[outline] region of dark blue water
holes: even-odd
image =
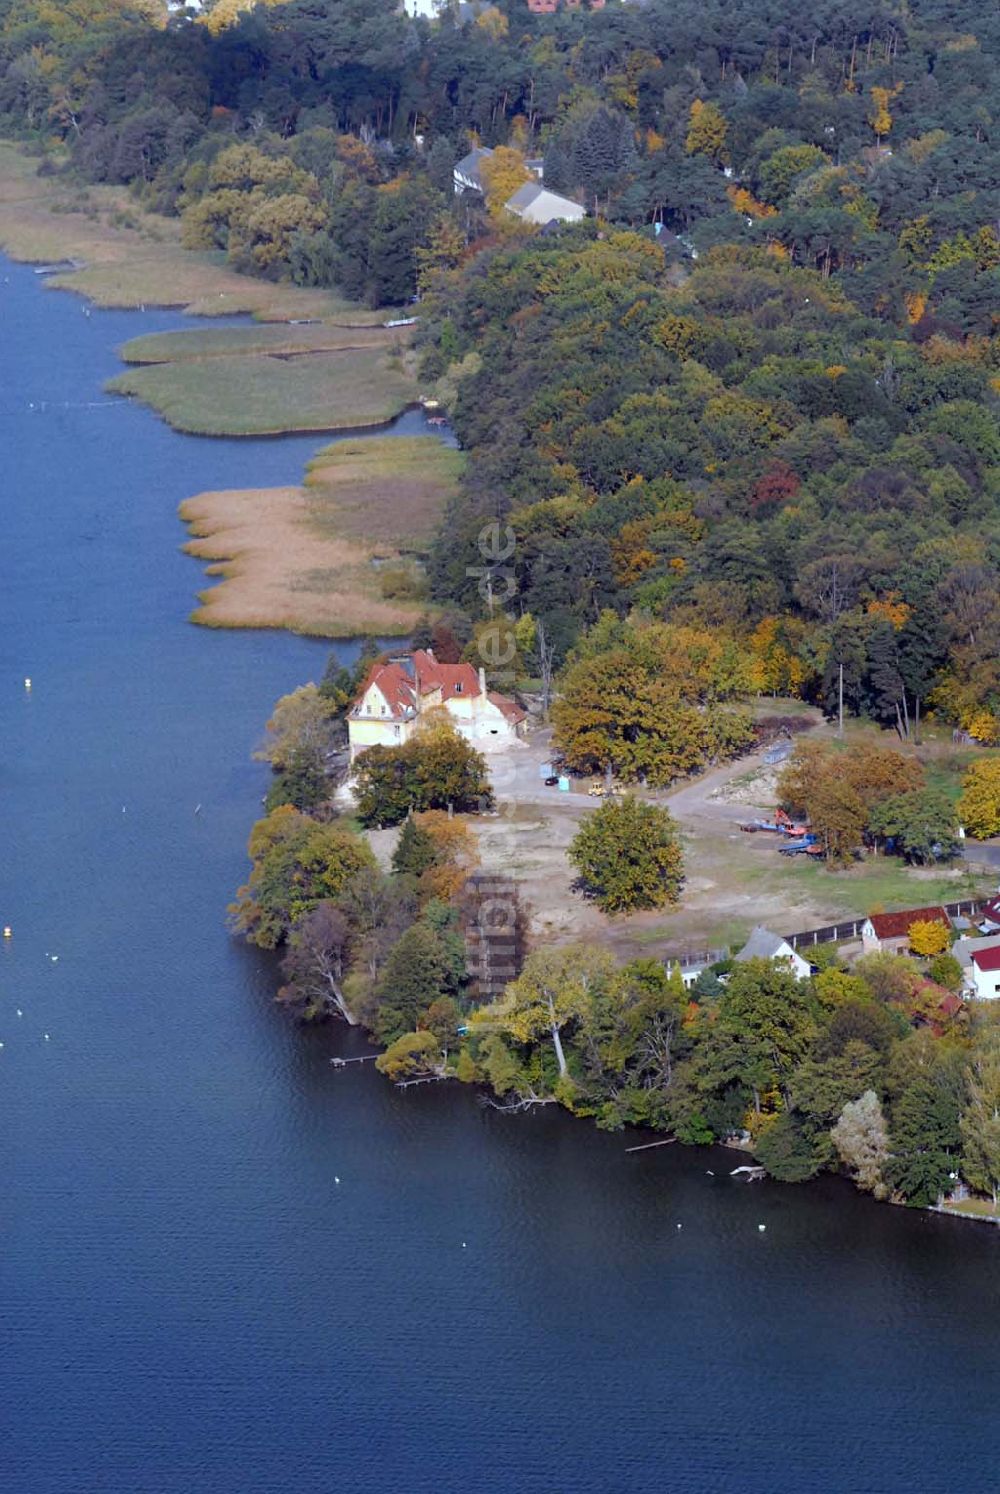
[[[274,698],[321,668],[326,647],[276,634],[207,633],[184,622],[201,573],[179,550],[178,500],[203,488],[294,482],[317,441],[210,442],[175,435],[140,407],[71,408],[96,401],[126,336],[183,324],[174,314],[93,313],[13,266],[1,286],[0,432],[4,445],[0,563],[0,919],[15,935],[0,951],[0,1272],[5,1356],[0,1431],[6,1487],[29,1494],[325,1494],[329,1491],[671,1491],[936,1490],[996,1488],[1000,1360],[997,1232],[867,1203],[834,1179],[806,1189],[737,1186],[723,1176],[733,1157],[668,1148],[626,1157],[627,1143],[549,1110],[515,1119],[481,1107],[471,1091],[431,1086],[395,1093],[365,1065],[335,1072],[327,1057],[351,1035],[300,1032],[272,1005],[273,965],[226,936],[224,906],[244,871],[243,845],[266,782],[248,755]]]

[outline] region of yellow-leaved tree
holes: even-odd
[[[514,224],[518,221],[505,213],[505,204],[517,189],[532,179],[523,155],[519,150],[509,146],[497,146],[491,157],[485,157],[480,161],[479,170],[484,187],[488,211],[496,221]]]
[[[892,118],[889,108],[890,101],[901,91],[902,85],[898,84],[892,89],[875,85],[870,90],[870,103],[868,120],[879,142],[890,132],[892,125]]]
[[[984,839],[1000,833],[1000,758],[982,758],[972,763],[963,781],[963,791],[957,805],[958,815],[968,834],[978,839]]]
[[[287,0],[216,0],[215,4],[204,15],[204,23],[214,36],[235,23],[242,13],[252,8],[253,4],[272,5],[287,3]]]
[[[688,131],[685,142],[685,148],[688,154],[704,154],[718,164],[725,164],[728,160],[728,153],[726,149],[727,121],[715,103],[695,99],[690,107]]]
[[[929,957],[943,952],[950,947],[950,935],[945,925],[939,921],[930,919],[915,920],[909,927],[908,932],[910,949],[916,955]]]

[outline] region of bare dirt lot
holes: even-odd
[[[573,890],[573,871],[565,854],[581,820],[601,802],[587,795],[587,780],[575,784],[570,794],[544,785],[539,769],[549,760],[551,733],[540,729],[522,746],[492,756],[490,765],[498,800],[498,814],[471,822],[478,836],[484,867],[508,872],[517,879],[532,910],[532,928],[537,940],[562,942],[578,938],[601,939],[627,958],[643,953],[664,956],[740,942],[758,922],[787,934],[866,912],[967,896],[980,886],[963,867],[919,871],[879,856],[844,871],[833,871],[808,859],[779,856],[779,837],[768,833],[746,834],[738,823],[773,807],[775,775],[759,754],[724,766],[669,791],[643,795],[670,808],[680,827],[685,850],[686,884],[680,908],[611,920]]]

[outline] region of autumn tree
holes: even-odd
[[[439,1075],[442,1069],[440,1045],[436,1036],[428,1030],[405,1033],[394,1039],[376,1061],[377,1070],[395,1083],[415,1077]]]
[[[725,118],[716,104],[698,99],[694,100],[690,107],[688,127],[685,143],[687,154],[703,154],[717,164],[724,164],[728,159],[726,140],[728,128]]]
[[[267,723],[265,740],[254,754],[255,758],[268,762],[278,773],[284,769],[291,754],[296,751],[323,756],[329,751],[335,736],[336,704],[311,682],[280,698],[276,704]]]
[[[1000,833],[1000,757],[980,758],[972,763],[963,780],[962,793],[957,805],[958,815],[968,834],[978,839],[985,839]]]
[[[586,818],[570,844],[568,857],[577,870],[584,889],[606,913],[616,914],[672,905],[678,902],[683,879],[683,858],[675,823],[667,809],[640,801],[632,795],[607,800]]]
[[[484,758],[444,716],[423,723],[420,730],[400,747],[373,746],[360,754],[354,765],[354,785],[359,817],[364,825],[392,825],[401,822],[409,813],[430,809],[451,809],[463,812],[480,812],[492,806],[493,798]]]
[[[427,810],[414,817],[418,832],[427,837],[433,852],[433,859],[420,876],[420,887],[422,896],[448,901],[456,896],[469,876],[476,870],[480,861],[477,838],[469,824],[461,818],[450,816],[443,810]]]
[[[573,771],[612,771],[627,780],[643,779],[653,785],[665,785],[713,760],[729,758],[750,747],[753,728],[747,714],[728,705],[753,689],[754,666],[751,654],[728,638],[704,629],[622,621],[606,613],[577,648],[577,656],[564,673],[553,710],[554,744]]]
[[[474,1014],[470,1021],[474,1030],[484,1035],[492,1030],[517,1043],[530,1044],[543,1037],[551,1041],[560,1079],[567,1078],[568,1070],[562,1035],[570,1025],[585,1020],[591,1008],[595,983],[608,977],[613,967],[613,960],[605,950],[591,945],[570,946],[546,946],[530,954],[518,979],[511,983],[498,1001]]]
[[[868,1089],[858,1099],[846,1103],[831,1135],[840,1158],[849,1169],[857,1186],[880,1197],[884,1197],[888,1191],[884,1179],[885,1168],[889,1158],[889,1144],[887,1127],[878,1095],[874,1090]]]
[[[918,956],[927,957],[939,955],[950,947],[950,934],[948,928],[939,921],[927,919],[917,920],[909,926],[908,934],[910,950]]]
[[[374,858],[366,840],[336,823],[322,824],[288,806],[278,807],[253,827],[248,847],[253,867],[246,885],[240,888],[230,909],[234,927],[261,948],[272,949],[283,943],[298,921],[324,900],[336,900],[359,872],[374,865]]]
[[[507,146],[496,146],[492,155],[481,159],[479,168],[491,217],[500,221],[517,222],[511,216],[506,214],[506,203],[519,187],[533,179],[526,166],[523,154],[517,149]]]

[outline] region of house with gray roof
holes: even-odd
[[[554,221],[578,221],[586,217],[586,210],[581,205],[546,188],[538,182],[528,182],[521,187],[505,202],[505,209],[524,221],[542,226]]]
[[[479,169],[482,162],[493,156],[493,149],[477,146],[454,165],[453,172],[453,181],[455,193],[460,195],[469,190],[482,194],[484,190],[484,184],[480,176]]]
[[[746,943],[733,959],[738,963],[754,959],[763,959],[775,963],[786,965],[797,980],[807,979],[811,972],[811,966],[783,937],[768,930],[762,926],[757,926],[753,930]]]

